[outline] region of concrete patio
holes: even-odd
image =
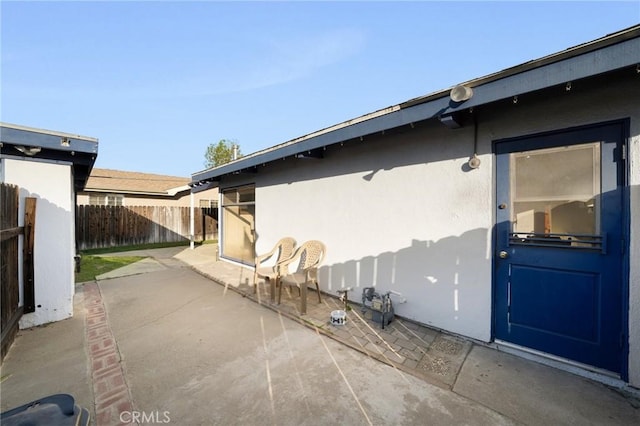
[[[146,423],[167,420],[175,424],[377,424],[615,424],[624,425],[640,423],[640,403],[635,390],[599,382],[503,352],[492,347],[421,326],[397,317],[383,330],[353,303],[345,325],[330,325],[330,312],[343,306],[334,295],[323,295],[321,304],[310,290],[307,315],[298,314],[298,293],[283,293],[282,305],[271,303],[266,285],[254,296],[250,269],[215,260],[215,246],[203,245],[193,250],[178,248],[124,253],[151,256],[145,260],[100,277],[97,282],[77,286],[74,318],[57,323],[20,332],[2,367],[2,411],[53,393],[71,393],[80,405],[90,410],[95,425],[131,424],[131,413],[146,414]]]

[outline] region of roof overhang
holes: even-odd
[[[134,196],[164,198],[173,198],[177,196],[181,196],[190,193],[191,187],[187,185],[184,186],[170,189],[164,192],[155,191],[146,191],[126,190],[120,189],[98,188],[85,187],[81,192],[85,193],[121,194]]]
[[[439,118],[476,107],[544,89],[640,64],[640,24],[611,35],[532,61],[480,78],[466,82],[461,85],[473,89],[473,96],[464,102],[455,102],[450,98],[451,88],[413,99],[395,106],[389,107],[258,152],[220,166],[192,174],[192,188],[195,193],[202,187],[216,186],[223,176],[253,169],[260,165],[305,153],[310,153],[328,146],[426,120]]]
[[[16,158],[53,161],[70,163],[73,167],[74,177],[74,187],[76,191],[83,190],[96,159],[98,152],[98,140],[94,138],[53,131],[38,129],[6,123],[0,123],[0,156],[4,158]]]

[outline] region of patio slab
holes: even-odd
[[[2,367],[2,411],[52,393],[64,392],[73,394],[78,404],[91,410],[94,425],[112,424],[104,414],[110,404],[117,414],[124,406],[174,424],[303,424],[437,424],[493,425],[498,424],[640,424],[640,402],[632,395],[572,374],[521,358],[396,317],[384,330],[354,304],[343,327],[330,324],[330,311],[343,307],[336,298],[324,294],[321,305],[310,291],[307,315],[298,314],[298,293],[283,294],[283,304],[271,304],[266,285],[254,295],[250,285],[253,275],[251,269],[215,260],[215,246],[201,246],[193,250],[179,248],[145,253],[162,265],[164,269],[109,279],[78,288],[74,318],[34,329],[21,330]],[[112,335],[116,353],[94,342],[96,328],[105,345]],[[108,374],[113,388],[105,388],[100,381]],[[124,382],[113,383],[119,370]]]
[[[74,299],[74,317],[62,321],[19,331],[13,344],[3,362],[0,371],[1,411],[3,412],[51,394],[64,393],[72,393],[78,406],[90,409],[92,417],[94,400],[89,368],[85,335],[85,312],[83,295],[79,291]]]
[[[383,331],[380,325],[372,321],[369,313],[362,314],[357,304],[352,304],[353,310],[347,313],[347,323],[342,326],[333,326],[329,320],[331,311],[343,308],[336,296],[324,294],[323,303],[318,304],[313,293],[309,292],[307,315],[301,315],[298,308],[299,300],[297,293],[284,292],[281,306],[270,303],[266,286],[259,286],[263,291],[254,296],[245,279],[247,269],[227,262],[209,262],[194,267],[198,272],[254,301],[302,323],[370,357],[435,385],[467,397],[522,424],[640,424],[640,390],[628,387],[616,388],[549,366],[502,352],[492,347],[446,333],[397,317]],[[490,386],[481,386],[488,373],[480,368],[499,364],[499,368],[492,370],[492,375],[503,374]],[[548,401],[552,410],[540,409]],[[558,397],[564,388],[571,390]],[[584,395],[580,391],[588,383]],[[598,415],[588,414],[597,409]],[[513,360],[507,363],[495,360]]]
[[[512,418],[530,422],[535,418],[535,424],[557,424],[559,418],[566,424],[587,425],[627,425],[640,424],[640,406],[637,401],[627,399],[604,385],[572,374],[529,361],[512,355],[476,345],[471,351],[453,388],[456,393],[468,397]]]

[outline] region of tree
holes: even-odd
[[[208,168],[219,166],[234,160],[234,148],[236,152],[236,158],[240,158],[242,155],[239,146],[237,142],[225,139],[221,139],[217,144],[212,143],[208,146],[205,153],[205,160],[204,165]]]

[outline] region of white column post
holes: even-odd
[[[194,196],[193,189],[190,194],[190,249],[194,250],[194,236],[195,228],[194,207]]]

